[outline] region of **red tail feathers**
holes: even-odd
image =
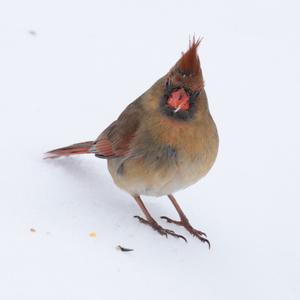
[[[84,142],[71,145],[70,146],[61,148],[55,149],[46,153],[45,154],[45,159],[50,158],[55,158],[63,156],[68,156],[82,154],[87,154],[91,153],[90,150],[91,147],[94,143],[94,141],[87,141],[89,142]]]

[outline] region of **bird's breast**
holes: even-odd
[[[184,188],[196,182],[208,172],[212,165],[216,157],[218,145],[217,134],[215,126],[205,124],[201,129],[201,124],[187,129],[182,126],[172,128],[172,124],[165,124],[165,127],[156,127],[154,122],[152,122],[152,129],[146,128],[138,134],[131,151],[127,157],[108,160],[108,166],[115,183],[121,188],[132,194],[158,196],[174,193],[176,191]]]

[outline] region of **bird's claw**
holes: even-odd
[[[149,222],[143,218],[139,216],[135,215],[137,216],[134,216],[134,218],[137,218],[140,222],[144,224],[148,224]]]
[[[199,234],[202,233],[202,232],[195,229],[191,230],[192,231],[188,230],[192,235],[198,238],[201,242],[209,244],[208,245],[209,249],[211,248],[211,245],[208,239],[203,237],[203,236],[207,236],[204,234]]]
[[[195,229],[191,226],[187,218],[180,220],[182,221],[177,221],[165,216],[161,216],[161,219],[163,219],[167,221],[168,223],[172,223],[177,225],[185,227],[190,233],[192,235],[196,237],[202,242],[207,243],[210,250],[211,246],[209,241],[206,237],[208,236],[205,233],[199,230]]]
[[[165,220],[169,223],[172,223],[178,225],[182,225],[182,222],[180,221],[176,221],[170,218],[165,216],[161,216],[160,218]]]
[[[183,239],[186,243],[187,241],[187,239],[183,236],[176,233],[172,230],[166,229],[161,226],[153,219],[149,221],[139,216],[133,216],[136,218],[142,223],[150,226],[156,231],[160,234],[165,236],[168,237],[168,235],[174,236],[174,237]]]

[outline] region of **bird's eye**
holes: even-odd
[[[172,92],[173,89],[171,80],[169,77],[166,82],[166,91],[168,94]]]
[[[172,86],[171,85],[171,80],[169,77],[166,82],[166,87]]]

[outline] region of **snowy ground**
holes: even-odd
[[[238,299],[300,299],[300,205],[299,78],[300,72],[299,7],[296,1],[153,1],[146,3],[139,1],[2,1],[0,5],[0,126],[1,130],[0,269],[0,299],[7,300],[63,299],[173,299]],[[95,138],[121,111],[127,104],[138,96],[169,69],[187,47],[189,34],[205,36],[199,51],[212,113],[218,125],[221,143],[217,162],[207,177],[198,184],[176,194],[178,199],[194,226],[206,231],[212,244],[211,250],[180,228],[170,227],[187,236],[188,244],[170,237],[166,239],[139,223],[132,216],[141,213],[131,197],[114,186],[103,161],[92,157],[73,158],[54,161],[42,161],[42,153],[52,148]],[[167,198],[147,198],[146,204],[157,219],[160,215],[177,216]],[[118,244],[135,249],[129,253],[119,252],[115,248]],[[90,237],[89,232],[97,232],[97,237]]]

